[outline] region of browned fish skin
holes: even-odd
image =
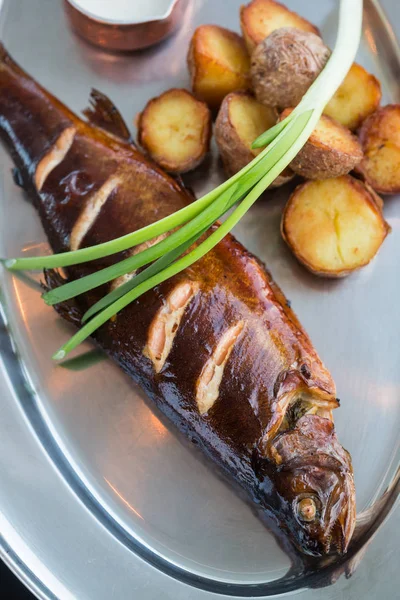
[[[337,406],[334,383],[282,293],[262,264],[231,236],[227,236],[217,247],[192,267],[139,298],[96,333],[96,340],[144,389],[177,426],[195,440],[289,531],[295,544],[305,552],[317,554],[328,552],[330,548],[345,552],[354,526],[354,491],[350,458],[336,441],[331,420],[331,409]],[[54,252],[69,250],[71,243],[88,246],[109,240],[140,228],[177,210],[192,200],[188,192],[144,157],[130,144],[77,117],[30,78],[3,51],[0,60],[0,132],[10,149],[28,192],[39,212]],[[121,254],[68,269],[68,278],[79,277],[121,259]],[[316,521],[310,525],[300,520],[297,508],[298,500],[317,496]],[[73,311],[83,311],[108,290],[104,287],[78,298]],[[322,470],[332,474],[323,491],[316,491]],[[317,454],[321,446],[335,454],[328,463]],[[113,132],[122,130],[119,114]],[[293,435],[295,431],[297,446],[289,443]],[[335,511],[327,509],[336,498]],[[281,453],[281,447],[292,449]]]

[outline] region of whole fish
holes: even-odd
[[[334,383],[283,294],[259,260],[230,235],[193,266],[137,299],[95,333],[95,341],[143,388],[170,420],[248,491],[254,501],[272,516],[296,547],[306,553],[316,555],[346,551],[355,525],[355,493],[350,455],[338,443],[331,413],[338,405]],[[0,52],[0,132],[14,159],[20,184],[24,187],[38,211],[53,250],[60,252],[101,243],[137,230],[181,208],[194,199],[186,189],[143,156],[133,144],[122,118],[107,97],[92,91],[92,106],[85,111],[87,121],[79,118],[26,74],[2,48]],[[79,326],[83,312],[122,280],[118,280],[57,307],[61,314]],[[143,245],[130,251],[67,269],[68,280],[81,277],[142,249]],[[47,273],[48,286],[59,284],[59,274]]]

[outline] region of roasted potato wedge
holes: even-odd
[[[248,164],[262,149],[251,149],[253,141],[262,133],[274,125],[277,120],[277,114],[275,110],[260,103],[250,94],[243,92],[234,92],[225,97],[217,117],[215,125],[215,137],[227,175],[231,176]],[[290,169],[286,169],[275,181],[271,187],[282,185],[293,178],[294,174]]]
[[[384,194],[394,194],[400,192],[400,105],[388,105],[374,112],[363,124],[359,132],[359,137],[364,153],[364,157],[357,169],[367,183],[377,191]]]
[[[369,263],[378,251],[390,229],[382,214],[382,202],[372,189],[353,177],[347,175],[335,179],[320,181],[309,181],[297,187],[287,203],[282,219],[281,228],[282,236],[296,256],[308,269],[317,275],[336,278],[345,276]]]
[[[282,4],[273,0],[253,0],[248,4],[241,7],[240,18],[242,32],[249,52],[251,55],[257,45],[267,37],[274,31],[283,27],[292,27],[304,31],[320,35],[319,30],[311,23],[286,7]]]
[[[276,107],[281,110],[288,107],[293,107],[297,105],[325,65],[330,55],[330,51],[319,37],[313,33],[300,31],[294,28],[284,27],[273,32],[257,46],[252,55],[251,62],[251,76],[253,89],[258,100],[266,105]]]
[[[308,179],[326,179],[340,176],[349,173],[363,158],[362,148],[357,138],[346,128],[332,118],[322,115],[314,131],[305,145],[290,165],[291,169],[296,173]],[[293,109],[286,109],[280,116],[281,120],[288,116]]]
[[[380,82],[376,78],[376,77],[364,69],[361,65],[354,63],[342,84],[330,101],[324,110],[324,114],[335,119],[344,126],[354,131],[359,128],[363,121],[377,109],[380,103],[382,94]]]
[[[191,77],[192,91],[198,98],[204,101],[213,109],[218,109],[224,97],[230,92],[250,89],[250,59],[243,39],[236,33],[224,28],[214,25],[202,25],[196,29],[191,41],[188,54],[188,66]]]
[[[138,132],[138,142],[147,152],[154,161],[166,170],[172,173],[183,173],[193,169],[201,163],[209,149],[212,126],[211,114],[207,105],[194,97],[191,93],[183,89],[172,89],[149,101],[137,120]]]

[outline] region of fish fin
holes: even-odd
[[[133,145],[134,143],[128,128],[121,114],[109,98],[104,94],[96,89],[92,88],[90,96],[90,105],[82,112],[91,124],[102,129],[111,134]]]
[[[192,199],[193,201],[196,200],[196,195],[193,189],[193,188],[186,184],[184,180],[180,174],[178,174],[174,176],[173,177],[180,187],[185,190]]]
[[[13,180],[16,186],[20,187],[25,190],[25,183],[23,178],[22,171],[18,167],[14,167],[11,171]]]
[[[71,299],[64,302],[54,305],[56,312],[65,320],[79,328],[81,324],[83,313],[84,312],[78,305],[75,299]],[[68,279],[63,276],[58,270],[52,269],[44,269],[44,275],[45,281],[41,283],[43,290],[47,292],[67,283]]]

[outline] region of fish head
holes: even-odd
[[[356,515],[354,482],[350,455],[339,443],[335,434],[333,422],[329,419],[314,415],[306,415],[299,420],[294,428],[278,435],[272,443],[269,449],[270,458],[275,461],[274,486],[281,500],[287,525],[291,531],[291,536],[297,546],[305,553],[316,556],[321,556],[333,553],[345,554],[355,527]]]

